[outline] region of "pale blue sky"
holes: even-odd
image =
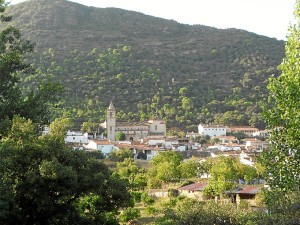
[[[84,5],[93,6],[101,8],[110,7],[114,7],[131,10],[167,19],[172,19],[178,22],[186,24],[198,24],[210,26],[218,28],[237,28],[242,29],[259,34],[284,40],[287,34],[289,25],[294,21],[293,11],[294,11],[295,0],[183,0],[117,0],[71,0]],[[16,4],[26,0],[11,0],[11,4]]]

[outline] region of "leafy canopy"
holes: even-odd
[[[73,150],[64,144],[64,140],[57,135],[52,135],[38,136],[35,131],[35,125],[29,120],[19,117],[14,117],[13,121],[13,125],[7,137],[3,138],[0,143],[1,166],[0,169],[0,186],[5,194],[5,200],[0,202],[4,207],[0,209],[1,222],[5,222],[11,220],[16,224],[55,224],[57,220],[62,224],[74,224],[74,218],[80,224],[86,222],[98,222],[105,225],[104,217],[108,213],[112,213],[116,214],[119,207],[126,207],[131,197],[127,190],[126,183],[112,175],[109,169],[101,162],[93,158],[89,158],[85,152]]]
[[[299,21],[300,17],[300,2],[296,0],[296,6],[295,15],[297,20],[297,24],[290,27],[288,38],[286,45],[286,55],[279,67],[281,74],[278,78],[271,78],[268,87],[270,94],[270,100],[274,107],[265,110],[265,116],[270,132],[270,143],[269,150],[265,151],[262,158],[262,163],[266,168],[266,177],[271,187],[283,190],[299,190],[300,186],[300,138],[299,140],[300,132],[299,126],[300,124],[300,106],[299,102],[300,96],[300,56],[300,44],[299,40],[300,36],[300,25]]]

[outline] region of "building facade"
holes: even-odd
[[[257,133],[259,130],[256,128],[255,128],[248,126],[240,126],[236,127],[229,127],[227,131],[230,133],[242,133],[246,135],[246,136],[253,137],[253,134]]]
[[[211,137],[220,136],[226,136],[227,127],[219,125],[205,124],[199,124],[198,127],[198,133],[203,136],[207,135]]]
[[[114,107],[112,102],[111,102],[107,110],[107,122],[106,120],[107,136],[108,140],[113,141],[115,141],[116,137],[116,111],[115,107]]]
[[[112,102],[111,102],[107,110],[107,120],[105,125],[107,130],[107,136],[108,140],[112,142],[116,141],[116,135],[119,131],[120,132],[124,133],[126,137],[126,140],[135,141],[145,138],[152,135],[166,135],[166,123],[162,120],[150,120],[146,122],[118,122],[116,116],[116,110]]]

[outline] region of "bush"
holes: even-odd
[[[149,194],[145,192],[141,195],[141,199],[146,205],[150,205],[154,203],[155,201],[155,199],[151,196],[147,195]]]
[[[169,189],[168,192],[168,197],[177,197],[178,195],[178,190],[176,189]]]
[[[129,158],[133,158],[133,154],[131,150],[129,149],[120,149],[118,150],[112,151],[109,156],[110,159],[115,162],[122,162],[125,160],[123,159]]]
[[[87,157],[98,159],[104,159],[104,156],[102,152],[100,151],[90,151],[92,152],[87,152],[85,153],[89,156]]]
[[[127,222],[137,218],[141,216],[141,214],[139,210],[131,207],[127,208],[120,214],[119,220],[123,222]]]
[[[131,195],[134,200],[135,203],[138,203],[142,201],[142,192],[140,191],[133,191],[129,193],[131,194]]]

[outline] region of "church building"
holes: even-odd
[[[146,122],[121,122],[117,121],[116,114],[116,110],[112,102],[111,102],[107,110],[107,119],[106,123],[107,133],[107,139],[111,141],[112,142],[116,140],[116,135],[119,131],[120,132],[124,133],[126,137],[126,140],[135,141],[145,138],[149,136],[165,136],[166,134],[166,123],[162,120],[150,120]]]

